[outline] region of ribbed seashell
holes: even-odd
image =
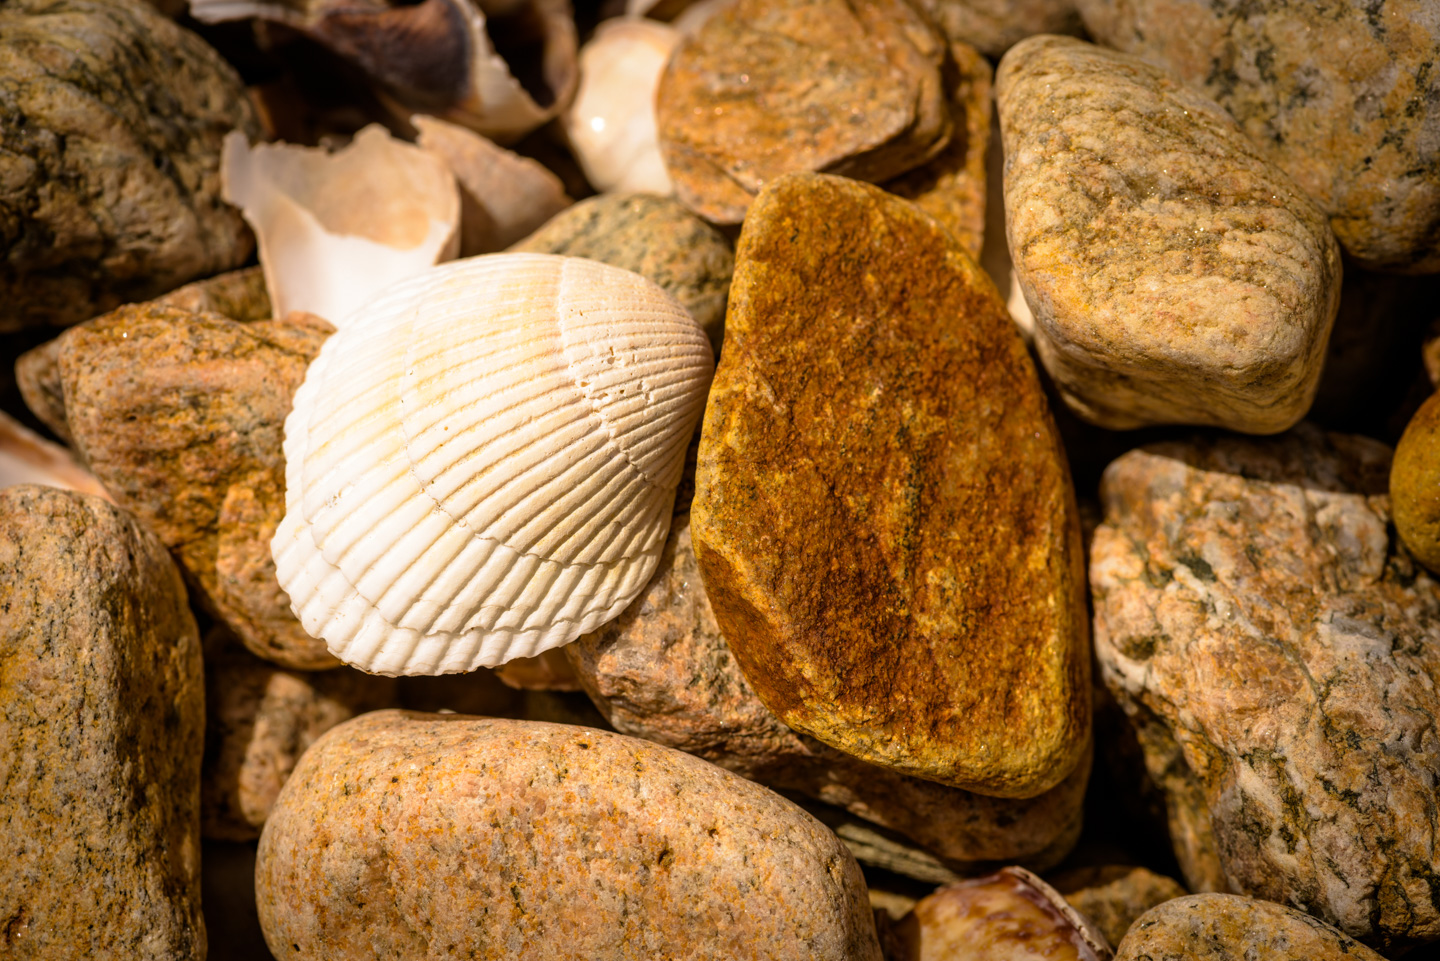
[[[705,332],[669,294],[637,274],[588,260],[536,254],[497,254],[452,262],[390,287],[326,342],[299,390],[285,427],[287,512],[272,543],[279,580],[303,626],[343,661],[376,674],[437,674],[489,667],[563,645],[622,612],[657,567],[688,442],[703,411],[714,362]]]

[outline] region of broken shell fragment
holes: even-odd
[[[423,150],[392,138],[382,127],[373,124],[360,131],[350,145],[334,153],[286,144],[250,144],[239,132],[227,136],[222,167],[224,199],[240,207],[257,236],[260,260],[276,317],[304,310],[339,326],[352,311],[369,300],[376,291],[454,257],[458,253],[460,205],[454,178],[442,161]]]
[[[428,116],[416,115],[410,119],[418,131],[418,145],[441,159],[452,172],[460,188],[461,216],[460,256],[498,252],[529,235],[574,202],[566,194],[562,182],[542,164],[505,149],[469,129]]]
[[[37,484],[95,495],[113,503],[113,499],[100,482],[82,466],[70,451],[38,435],[4,412],[0,410],[0,488],[24,484]]]
[[[639,275],[588,260],[536,254],[497,254],[455,262],[394,285],[360,310],[330,339],[308,371],[285,426],[286,514],[271,545],[280,580],[303,627],[344,661],[375,674],[439,674],[491,667],[563,645],[619,614],[642,589],[658,564],[689,439],[701,414],[714,367],[710,347],[700,326],[668,293]]]
[[[680,35],[674,27],[642,19],[619,18],[603,21],[580,53],[580,80],[575,99],[565,116],[566,135],[589,181],[599,192],[616,191],[670,194],[672,187],[659,150],[655,113],[655,94],[661,74]]]

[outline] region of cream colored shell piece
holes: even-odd
[[[714,365],[707,337],[692,317],[667,293],[639,275],[592,261],[539,254],[497,254],[453,262],[388,288],[326,343],[298,392],[285,428],[287,512],[271,544],[280,580],[303,627],[345,662],[377,674],[438,674],[489,667],[563,645],[621,613],[652,575],[666,536],[687,444],[702,413]]]

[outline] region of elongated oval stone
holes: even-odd
[[[1278,168],[1265,158],[1221,107],[1140,59],[1069,38],[1045,36],[1026,39],[1009,50],[997,73],[998,106],[1005,154],[1006,227],[1016,275],[1035,318],[1035,345],[1067,403],[1085,419],[1113,430],[1158,424],[1214,425],[1251,433],[1281,432],[1301,419],[1314,397],[1339,299],[1341,271],[1338,246],[1321,210]]]
[[[1322,921],[1282,904],[1225,894],[1208,893],[1182,897],[1164,902],[1138,919],[1118,948],[1114,961],[1251,961],[1255,959],[1303,958],[1307,961],[1384,961],[1379,954]]]
[[[760,700],[788,725],[871,763],[985,794],[1026,798],[1052,788],[1076,766],[1089,730],[1088,647],[1077,518],[1069,472],[1035,371],[994,287],[951,235],[912,205],[866,184],[826,175],[798,174],[777,179],[759,195],[741,234],[727,323],[727,345],[707,407],[698,461],[691,534],[715,617]]]

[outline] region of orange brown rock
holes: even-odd
[[[1141,867],[1113,865],[1075,869],[1050,879],[1051,883],[1077,911],[1089,920],[1111,945],[1118,945],[1135,921],[1151,909],[1167,901],[1188,895],[1186,889],[1174,880]]]
[[[1139,918],[1117,950],[1114,961],[1254,961],[1258,959],[1303,959],[1307,961],[1385,961],[1379,954],[1320,920],[1282,904],[1224,894],[1199,894],[1167,901]]]
[[[1088,644],[1077,514],[1068,470],[1035,370],[992,284],[946,230],[905,201],[858,181],[797,173],[770,184],[752,207],[739,242],[724,352],[709,399],[698,459],[691,534],[715,618],[755,693],[785,724],[865,761],[974,792],[1007,797],[1034,797],[1061,782],[1078,764],[1089,734]]]
[[[1411,419],[1396,448],[1390,474],[1389,489],[1396,529],[1406,547],[1416,559],[1433,571],[1440,571],[1440,393],[1429,397]]]

